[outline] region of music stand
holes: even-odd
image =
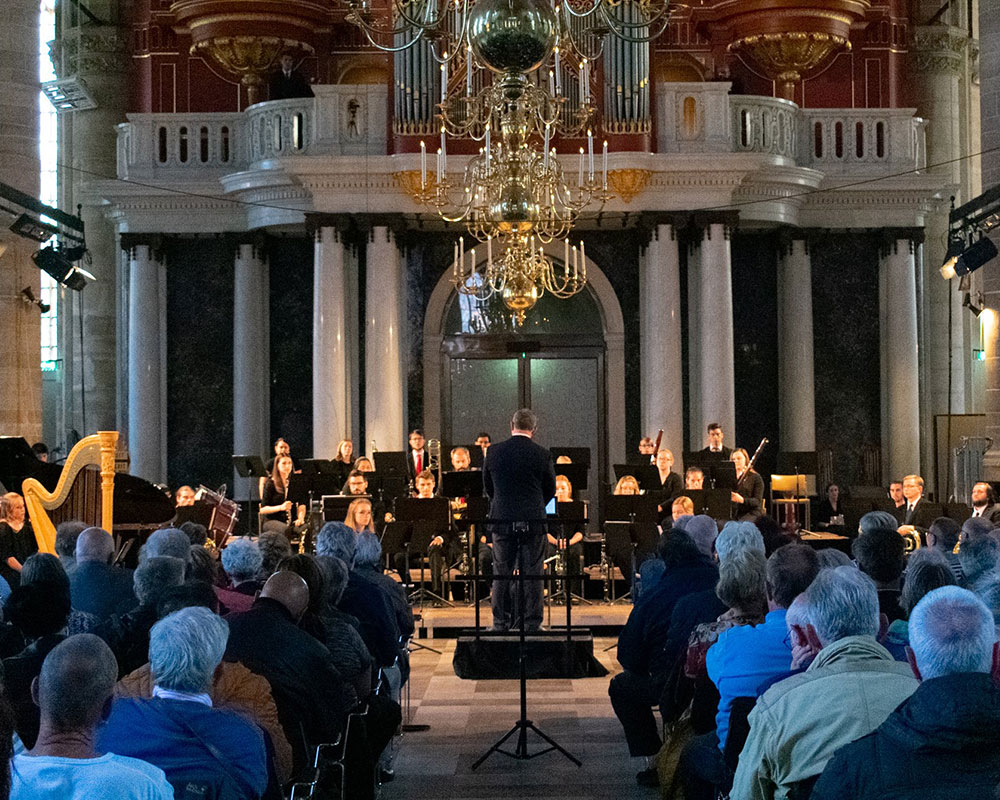
[[[548,514],[549,522],[549,534],[555,529],[554,535],[557,539],[564,539],[568,543],[579,524],[581,531],[588,521],[586,502],[575,500],[555,503],[556,514]],[[567,604],[571,605],[574,598],[588,605],[593,604],[581,595],[574,594],[569,587],[569,576],[568,571],[563,577],[563,586],[554,592],[549,594],[549,611],[551,623],[551,603],[561,596]],[[569,565],[565,551],[563,555],[563,565]],[[582,572],[578,577],[582,578]]]
[[[605,546],[609,553],[614,549],[606,547],[609,542],[625,545],[619,551],[628,549],[631,573],[628,577],[629,590],[620,597],[615,598],[613,577],[609,566],[607,578],[611,586],[611,603],[623,602],[631,596],[637,565],[638,546],[642,544],[646,548],[641,552],[651,552],[655,550],[656,533],[659,521],[659,498],[651,495],[610,495],[604,504],[605,532]],[[614,532],[616,523],[625,524],[627,528],[621,529],[627,533],[627,539],[608,538],[609,525]]]
[[[619,480],[626,476],[632,476],[636,479],[641,489],[648,491],[654,491],[662,488],[659,478],[659,473],[655,465],[649,464],[615,464],[613,467],[616,479]]]
[[[736,490],[737,482],[735,463],[727,460],[727,461],[716,462],[702,467],[706,479],[710,484],[709,488],[725,490],[731,492]]]
[[[691,499],[694,509],[694,514],[703,514],[717,520],[722,519],[729,520],[732,516],[731,492],[727,489],[711,489],[691,490],[685,489],[679,493],[678,497],[684,496]]]
[[[481,447],[475,444],[469,444],[467,445],[461,445],[469,452],[470,458],[470,466],[476,469],[482,469],[483,464],[485,459]]]
[[[776,472],[780,475],[816,475],[818,471],[818,457],[816,451],[787,451],[777,453],[776,464]]]
[[[408,480],[407,455],[406,451],[379,451],[373,454],[373,463],[375,467],[375,471],[384,478],[402,478],[404,482]]]
[[[578,464],[587,467],[591,466],[591,449],[588,447],[551,447],[549,450],[554,460],[561,456],[566,456],[570,458],[572,464]]]
[[[257,455],[232,455],[232,465],[240,477],[249,479],[254,478],[265,478],[269,477],[262,458]],[[258,536],[261,529],[261,523],[259,510],[261,499],[257,499],[258,507],[258,512],[255,517],[253,513],[253,484],[251,480],[248,495],[248,503],[250,510],[250,519],[256,518],[258,523]],[[248,519],[248,527],[250,523]]]
[[[574,494],[580,491],[588,489],[588,481],[589,465],[581,463],[572,463],[554,464],[556,477],[561,475],[567,478],[570,482]]]
[[[322,495],[323,515],[324,522],[334,521],[341,522],[345,522],[346,514],[350,506],[355,500],[366,499],[370,502],[374,502],[370,494],[356,495],[348,495],[334,494],[334,495]]]
[[[171,525],[176,528],[187,522],[192,522],[204,526],[208,531],[211,521],[212,511],[214,506],[206,501],[202,500],[196,500],[193,505],[176,507],[176,513]]]
[[[449,500],[443,496],[428,499],[414,498],[397,498],[394,505],[394,515],[397,521],[410,523],[411,530],[406,546],[406,578],[409,582],[409,555],[412,551],[429,554],[430,542],[438,535],[445,541],[451,525],[451,512]],[[420,588],[410,595],[411,602],[419,598],[421,609],[426,598],[453,608],[454,604],[425,587],[423,560],[421,560],[421,573]],[[451,567],[443,556],[446,571]]]
[[[456,498],[482,496],[484,491],[482,471],[468,470],[466,471],[451,471],[442,473],[441,484],[438,491],[442,496],[454,499]]]
[[[524,621],[525,607],[524,581],[526,577],[544,580],[545,576],[525,576],[523,569],[519,569],[515,578],[518,587],[519,673],[520,703],[520,716],[513,727],[472,764],[471,769],[475,770],[495,752],[520,760],[529,760],[553,751],[557,751],[578,766],[583,766],[580,761],[537,727],[527,716],[526,634]],[[537,535],[533,527],[537,522],[527,521],[519,523],[504,522],[512,532],[522,537]],[[529,729],[547,743],[548,747],[535,753],[529,753],[527,743],[527,733]],[[513,752],[502,749],[505,742],[516,734],[519,736]],[[520,542],[516,552],[521,553]],[[571,627],[566,634],[571,637]]]

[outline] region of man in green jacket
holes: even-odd
[[[908,665],[894,661],[890,653],[875,640],[880,626],[878,598],[874,582],[852,565],[821,571],[805,593],[807,624],[793,626],[792,638],[807,641],[818,653],[806,671],[775,684],[764,693],[749,716],[751,731],[740,758],[731,795],[731,800],[783,800],[798,795],[801,789],[810,788],[837,749],[877,728],[895,708],[915,691],[918,685]]]

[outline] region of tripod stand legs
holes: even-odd
[[[517,721],[512,728],[472,765],[471,769],[475,770],[495,752],[520,760],[528,760],[556,750],[579,767],[582,766],[582,762],[562,747],[533,724],[532,720],[522,719]],[[550,746],[533,753],[528,752],[527,735],[529,729]],[[503,746],[514,734],[518,735],[517,742],[513,751],[503,750]]]

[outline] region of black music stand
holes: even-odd
[[[575,463],[563,463],[554,465],[556,477],[562,475],[569,480],[575,496],[580,491],[588,489],[589,484],[588,482],[589,464]]]
[[[372,503],[373,501],[371,494],[351,495],[332,494],[334,495],[322,495],[322,504],[323,518],[324,522],[334,521],[341,522],[345,521],[347,511],[351,504],[356,500],[365,499]]]
[[[549,533],[554,527],[557,531],[556,538],[565,540],[567,544],[572,536],[577,525],[584,527],[588,521],[587,514],[587,504],[582,501],[556,502],[556,511],[555,515],[549,514]],[[570,578],[568,571],[562,578],[562,586],[557,591],[549,593],[549,611],[551,623],[551,604],[561,597],[569,607],[575,599],[587,605],[593,604],[580,594],[574,594],[570,587]],[[569,564],[565,550],[563,556],[564,566]],[[567,621],[571,612],[567,608]],[[582,580],[583,576],[582,570],[578,577]]]
[[[456,498],[482,496],[484,492],[482,471],[476,470],[467,470],[465,471],[449,471],[442,474],[439,492],[442,496],[454,499]]]
[[[262,457],[255,455],[232,455],[232,465],[240,477],[249,479],[254,478],[268,478],[269,474],[266,469]],[[260,532],[261,526],[259,509],[262,499],[258,497],[258,513],[253,515],[253,483],[251,480],[248,495],[248,502],[250,510],[250,520],[256,518],[258,523],[257,528],[258,536]],[[248,528],[248,533],[252,532]],[[248,519],[248,527],[250,522]]]
[[[470,466],[476,469],[482,469],[483,464],[485,459],[481,447],[475,444],[469,444],[465,445],[458,445],[464,447],[468,450],[470,457]]]
[[[407,454],[405,451],[379,451],[373,454],[373,463],[377,472],[382,476],[386,478],[401,478],[408,481]]]
[[[591,464],[591,449],[588,447],[550,447],[549,450],[554,460],[563,455],[571,459],[571,464],[578,464],[588,468]],[[567,465],[557,465],[557,467],[562,466]]]
[[[610,583],[612,604],[624,602],[631,596],[637,565],[637,557],[640,545],[649,547],[640,552],[654,552],[659,519],[659,498],[652,495],[610,495],[606,500],[604,509],[605,525],[605,548],[609,551],[614,548],[608,548],[608,543],[620,545],[619,551],[628,549],[631,573],[628,577],[629,590],[620,597],[615,597],[612,569],[613,565],[609,564],[606,578]],[[609,539],[609,526],[614,526],[616,522],[622,524],[626,528],[619,528],[619,535],[614,535]],[[620,535],[620,531],[624,531],[624,535]]]
[[[580,768],[583,763],[562,747],[527,718],[526,634],[524,620],[525,606],[524,581],[526,577],[545,580],[545,576],[525,576],[523,570],[519,568],[517,576],[502,576],[515,579],[518,587],[519,673],[520,703],[520,716],[513,727],[472,764],[471,769],[475,770],[495,752],[519,760],[528,760],[556,750]],[[509,526],[509,530],[521,538],[537,535],[537,528],[532,529],[542,521],[512,522],[499,523]],[[532,754],[528,751],[527,734],[530,729],[549,746]],[[502,749],[505,742],[517,733],[518,736],[514,751]],[[566,634],[571,638],[571,627]],[[517,553],[522,551],[519,543]]]
[[[466,507],[458,512],[461,517],[458,527],[460,535],[465,537],[463,563],[467,567],[475,563],[472,548],[478,549],[475,532],[476,523],[486,519],[488,512],[488,502],[484,496],[484,488],[481,470],[466,470],[464,471],[450,471],[442,473],[439,494],[453,500],[465,497]],[[467,581],[464,589],[466,603],[470,596],[469,586]],[[471,593],[474,599],[477,595],[475,585]],[[468,568],[462,571],[468,574]]]
[[[647,464],[614,464],[614,471],[616,480],[621,480],[622,477],[629,476],[635,477],[641,489],[647,491],[653,491],[660,490],[662,486],[659,479],[659,472],[655,465]]]
[[[451,523],[451,512],[449,500],[442,496],[428,499],[414,498],[397,498],[394,507],[394,515],[397,521],[410,523],[410,532],[404,548],[407,574],[405,583],[409,584],[409,573],[410,553],[415,551],[422,554],[429,554],[430,542],[438,535],[446,542]],[[421,559],[421,573],[420,588],[410,594],[410,601],[419,600],[421,609],[427,597],[434,601],[452,608],[455,604],[425,587],[424,567]],[[447,558],[443,557],[445,573],[451,568]]]
[[[176,507],[176,513],[171,525],[172,527],[179,528],[186,522],[192,522],[204,526],[208,531],[211,521],[212,513],[214,506],[203,500],[196,500],[192,505]]]
[[[707,515],[717,520],[722,519],[730,519],[732,514],[731,489],[712,489],[690,490],[685,489],[679,493],[678,497],[684,496],[690,498],[694,508],[693,513]]]

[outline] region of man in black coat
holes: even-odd
[[[701,465],[709,465],[729,460],[732,453],[731,448],[723,446],[724,433],[720,423],[714,422],[707,426],[708,445],[699,453]]]
[[[114,567],[111,563],[114,553],[113,538],[101,528],[92,527],[83,531],[77,540],[75,551],[76,567],[70,575],[72,606],[75,610],[93,614],[103,621],[115,614],[125,614],[138,604],[133,588],[133,574],[131,570]]]
[[[541,580],[525,580],[523,586],[509,590],[510,579],[516,566],[523,576],[542,575],[546,524],[545,505],[555,496],[555,471],[550,452],[532,441],[538,420],[530,409],[519,409],[511,419],[511,439],[491,446],[484,461],[483,472],[484,489],[491,502],[490,509],[494,564],[494,582],[492,595],[493,629],[499,631],[509,630],[515,622],[512,598],[522,590],[524,594],[523,620],[526,632],[537,631],[541,628],[543,586]]]
[[[269,578],[250,611],[227,615],[230,633],[224,660],[241,663],[270,682],[280,722],[293,749],[294,768],[299,769],[307,763],[310,746],[335,741],[342,731],[347,715],[357,702],[354,690],[335,668],[330,654],[326,647],[299,627],[298,623],[309,604],[309,588],[301,577],[291,571],[279,571]]]
[[[298,98],[312,98],[314,94],[307,79],[299,71],[294,68],[295,58],[291,53],[284,53],[280,59],[280,69],[271,77],[269,100],[276,100]]]
[[[993,797],[1000,778],[1000,691],[991,675],[996,653],[994,619],[988,608],[972,593],[956,586],[946,586],[926,594],[911,613],[909,627],[913,670],[922,684],[872,733],[838,750],[826,766],[812,792],[811,800],[873,800],[892,797],[896,800],[970,800]]]

